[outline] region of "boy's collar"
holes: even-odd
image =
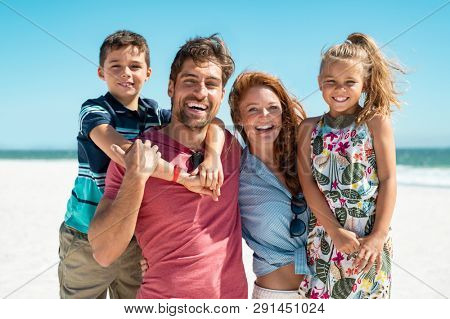
[[[130,111],[130,112],[132,111],[127,108],[119,101],[109,92],[108,91],[105,95],[105,98],[110,105],[115,109]]]
[[[119,101],[109,92],[108,91],[105,95],[105,98],[112,107],[116,109],[126,110],[132,112],[135,112],[127,108]],[[145,109],[149,109],[153,106],[148,104],[150,103],[147,103],[139,97],[138,102],[138,106]]]

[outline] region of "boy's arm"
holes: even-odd
[[[110,183],[121,184],[115,199],[111,199],[104,196],[97,207],[96,213],[89,227],[88,236],[89,241],[93,250],[93,256],[100,265],[107,267],[119,257],[124,252],[130,241],[134,233],[138,214],[142,200],[147,179],[151,176],[155,168],[157,160],[160,155],[157,151],[157,146],[151,147],[150,140],[143,143],[139,139],[127,154],[117,146],[113,148],[116,156],[121,158],[125,165],[126,169],[122,180],[118,168],[115,164],[111,163],[107,173],[110,178]]]
[[[89,136],[98,147],[115,162],[125,168],[125,164],[122,157],[118,155],[118,153],[113,151],[112,146],[115,145],[119,146],[122,150],[126,151],[133,143],[126,139],[111,126],[107,124],[101,124],[92,129]],[[217,200],[217,196],[204,187],[200,179],[200,177],[192,176],[185,171],[180,171],[176,182],[184,186],[191,191],[194,192],[210,196]],[[172,181],[174,177],[175,169],[174,165],[159,157],[157,161],[158,165],[152,175],[154,177],[168,181]]]
[[[298,174],[303,192],[307,201],[308,205],[320,224],[323,226],[332,239],[335,245],[338,250],[347,254],[352,253],[359,247],[359,243],[357,239],[356,234],[343,228],[333,214],[323,194],[319,189],[313,177],[311,167],[311,133],[317,122],[317,118],[312,118],[303,121],[300,126],[298,136],[298,160],[297,164]]]
[[[202,185],[216,191],[216,195],[220,196],[220,187],[222,186],[224,178],[221,157],[222,152],[225,141],[225,125],[219,118],[215,118],[209,126],[208,129],[205,141],[205,154],[204,161],[199,166],[198,171]]]
[[[124,164],[123,159],[114,152],[111,148],[112,145],[117,145],[125,151],[133,144],[119,133],[115,129],[115,128],[108,124],[100,124],[95,127],[90,131],[89,136],[94,143],[112,160],[123,167],[125,167],[125,162]]]

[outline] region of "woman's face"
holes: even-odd
[[[250,146],[254,149],[259,148],[264,145],[268,145],[272,146],[281,129],[282,117],[282,108],[281,103],[278,97],[270,88],[263,86],[257,86],[249,89],[244,96],[239,105],[241,119],[239,124],[242,125],[245,132],[248,138]]]

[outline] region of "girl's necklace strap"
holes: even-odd
[[[355,122],[357,115],[355,114],[345,115],[341,115],[335,118],[333,118],[329,113],[325,113],[323,117],[324,124],[330,127],[340,129],[350,126],[353,122]]]

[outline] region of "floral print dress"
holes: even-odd
[[[312,172],[319,188],[324,195],[333,213],[339,222],[345,229],[355,232],[358,237],[364,237],[371,233],[374,224],[376,203],[378,192],[378,181],[375,156],[371,135],[366,124],[355,125],[354,116],[342,116],[334,120],[326,113],[320,120],[312,132],[311,145]],[[329,298],[338,299],[353,298],[357,299],[368,298],[390,298],[392,245],[390,235],[384,245],[382,256],[382,269],[377,275],[375,264],[367,274],[359,273],[353,265],[356,253],[348,255],[337,250],[324,228],[317,221],[313,214],[310,220],[307,246],[308,254],[308,264],[316,274],[312,276],[306,276],[300,287],[300,291],[310,298]]]

